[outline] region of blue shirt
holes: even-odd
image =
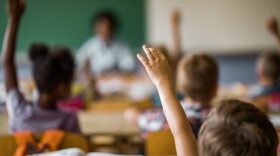
[[[249,95],[247,95],[251,98],[256,98],[258,97],[267,95],[275,93],[280,93],[280,84],[278,83],[277,85],[271,86],[267,86],[257,85],[251,88],[249,92]]]

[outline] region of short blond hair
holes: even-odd
[[[278,53],[274,52],[265,52],[267,53],[263,53],[258,59],[258,67],[260,71],[262,76],[270,81],[274,83],[277,83],[278,79],[280,75],[280,55]]]
[[[189,54],[184,57],[183,57],[178,66],[177,81],[177,88],[185,95],[189,97],[194,100],[203,100],[207,99],[209,100],[212,98],[213,90],[217,88],[218,82],[218,66],[215,60],[211,57],[207,55],[203,54]]]

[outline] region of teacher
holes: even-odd
[[[80,68],[87,68],[93,75],[98,76],[104,74],[113,72],[124,73],[129,73],[134,71],[136,64],[132,53],[127,45],[115,39],[115,33],[117,29],[117,21],[113,13],[104,11],[100,12],[93,18],[92,23],[93,36],[84,43],[80,48],[77,53],[77,63]]]

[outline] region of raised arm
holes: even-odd
[[[272,35],[276,40],[278,44],[278,45],[280,49],[280,34],[278,26],[278,22],[276,18],[272,17],[269,19],[268,18],[267,24],[267,28]]]
[[[7,10],[8,8],[8,22],[6,30],[5,37],[3,43],[3,63],[5,83],[7,92],[12,89],[17,88],[18,88],[17,75],[16,71],[15,58],[15,51],[17,34],[20,21],[22,15],[24,11],[25,6],[23,0],[9,0],[8,3]]]
[[[167,60],[163,54],[145,46],[143,48],[148,58],[148,60],[139,54],[137,56],[144,66],[149,76],[157,88],[163,107],[164,112],[171,130],[175,140],[176,148],[178,156],[198,156],[197,142],[196,141],[191,128],[184,112],[177,98],[174,90],[172,86],[171,76],[171,72],[170,67]]]
[[[181,20],[181,16],[179,11],[175,10],[176,11],[173,11],[171,18],[171,24],[172,38],[173,46],[171,50],[171,55],[173,63],[173,64],[175,67],[176,68],[178,62],[181,56],[182,50],[181,43],[180,28]]]

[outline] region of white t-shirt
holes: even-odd
[[[84,43],[78,51],[76,56],[77,62],[79,67],[82,67],[88,58],[90,60],[90,64],[93,75],[94,74],[98,75],[103,73],[106,72],[115,70],[123,72],[132,72],[135,68],[136,65],[135,60],[132,53],[128,47],[128,46],[120,42],[113,40],[107,45],[98,37],[92,37]]]

